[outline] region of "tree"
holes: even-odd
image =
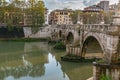
[[[29,12],[28,15],[31,15],[31,21],[34,26],[40,25],[41,26],[44,22],[44,10],[45,10],[43,1],[30,0],[28,3],[29,8],[28,11]]]
[[[112,15],[114,15],[110,12],[108,13],[104,13],[104,20],[106,24],[108,24],[112,23],[113,18]]]
[[[18,0],[12,0],[8,2],[6,1],[8,0],[1,0],[0,3],[0,23],[4,23],[3,22],[10,25],[20,25],[18,24],[22,22],[22,24],[27,16],[28,21],[32,22],[31,23],[31,25],[38,26],[38,25],[41,26],[44,22],[44,12],[45,8],[44,10],[44,5],[43,1],[33,0],[27,0],[29,1],[23,0],[24,1]],[[30,14],[30,16],[32,17],[28,18]],[[28,23],[27,25],[29,25]]]
[[[82,13],[81,10],[77,10],[73,11],[73,13],[71,15],[72,20],[73,24],[76,24],[78,20],[78,13],[80,15]]]

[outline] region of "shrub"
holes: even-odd
[[[100,78],[100,80],[112,80],[110,76],[105,76],[107,75],[102,74]]]
[[[54,49],[66,49],[66,47],[63,42],[57,42],[54,47]]]

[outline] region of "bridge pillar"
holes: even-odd
[[[118,43],[119,45],[119,36],[117,35],[107,35],[106,33],[107,38],[106,39],[105,49],[104,54],[104,58],[102,59],[105,59],[97,62],[94,62],[93,65],[93,80],[101,80],[101,78],[107,78],[108,77],[112,79],[110,80],[120,80],[120,66],[119,55],[118,48],[119,50],[118,46],[119,47]]]
[[[71,53],[70,52],[69,45],[66,45],[66,51],[67,55]]]
[[[73,44],[67,44],[66,47],[66,51],[67,55],[71,55],[80,56],[80,47],[79,46],[75,47],[71,45]]]
[[[105,79],[106,77],[106,80],[107,80],[107,76],[108,77],[112,79],[110,80],[120,80],[120,66],[119,68],[120,64],[111,64],[113,65],[109,64],[105,64],[93,63],[94,64],[93,69],[93,80],[101,80],[101,77],[103,79],[104,78]]]
[[[107,36],[107,40],[106,43],[107,41],[105,48],[106,46],[104,56],[105,61],[107,61],[109,63],[116,63],[114,62],[118,61],[119,54],[118,51],[119,37],[120,36]]]

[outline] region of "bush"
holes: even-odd
[[[105,76],[107,75],[102,74],[100,78],[100,80],[112,80],[110,76]]]
[[[66,49],[66,47],[63,42],[57,42],[53,48],[56,49]]]

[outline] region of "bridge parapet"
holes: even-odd
[[[83,24],[85,25],[80,25],[80,30],[88,31],[95,32],[103,32],[101,33],[105,32],[104,33],[108,31],[109,31],[109,29],[110,25],[108,24]]]
[[[118,25],[102,24],[82,24],[84,25],[80,25],[79,28],[81,30],[95,32],[104,33],[112,35],[120,35],[119,31],[120,33],[120,26]]]
[[[73,30],[77,28],[75,26],[77,25],[56,25],[56,28],[61,29],[66,29]]]
[[[75,30],[80,30],[84,31],[82,30],[86,31],[97,32],[109,34],[113,35],[111,34],[115,35],[119,35],[118,34],[120,35],[119,30],[120,32],[120,25],[116,25],[106,24],[84,24],[80,25],[78,24],[75,24],[71,25],[56,25],[56,28],[61,29]]]

